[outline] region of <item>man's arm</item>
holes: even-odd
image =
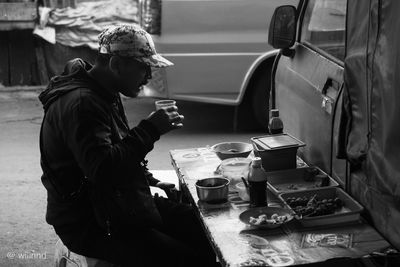
[[[112,184],[123,184],[133,177],[140,163],[149,151],[153,150],[154,142],[158,140],[160,136],[154,126],[149,122],[145,120],[140,123],[137,127],[132,128],[127,136],[117,143],[113,144],[111,138],[112,134],[111,123],[111,115],[106,107],[102,105],[103,101],[96,98],[90,95],[85,95],[69,109],[69,114],[64,132],[64,137],[77,162],[84,173],[92,182],[111,181]]]

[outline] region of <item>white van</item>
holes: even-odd
[[[267,43],[268,33],[268,24],[276,6],[288,3],[296,5],[298,0],[146,0],[139,0],[139,18],[141,26],[151,33],[155,43],[157,51],[176,64],[172,68],[154,70],[152,79],[142,92],[146,96],[219,104],[246,107],[241,110],[254,117],[258,124],[265,126],[267,122],[267,110],[265,106],[268,102],[267,89],[270,83],[269,75],[277,52]]]

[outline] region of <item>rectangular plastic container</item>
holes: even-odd
[[[272,171],[286,169],[292,169],[296,168],[296,161],[297,149],[300,147],[305,146],[305,144],[299,140],[288,134],[284,133],[285,134],[269,135],[251,138],[251,141],[254,148],[254,152],[255,156],[261,157],[262,161],[262,166],[267,172]]]
[[[334,187],[338,187],[339,185],[334,179],[317,167],[313,166],[314,167],[308,167],[292,169],[269,172],[267,173],[268,185],[274,193],[278,195],[282,193],[296,192],[306,190],[321,188]]]
[[[342,189],[338,187],[332,187],[328,188],[321,188],[312,190],[298,191],[300,192],[283,193],[278,196],[283,200],[285,204],[289,209],[294,210],[287,204],[286,200],[291,197],[301,197],[305,196],[309,198],[316,194],[317,198],[324,199],[335,198],[337,197],[342,200],[343,204],[343,208],[333,214],[311,217],[304,217],[299,220],[302,225],[306,227],[335,224],[346,223],[357,221],[360,219],[360,214],[363,210],[362,206]]]

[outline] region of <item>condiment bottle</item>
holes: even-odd
[[[255,157],[252,161],[250,167],[248,178],[249,189],[250,199],[250,205],[254,207],[265,206],[267,205],[266,199],[267,179],[266,173],[261,165],[262,162],[260,157]]]
[[[278,134],[283,133],[283,123],[280,117],[279,116],[279,110],[277,109],[273,109],[269,112],[271,113],[271,117],[269,121],[268,128],[270,134]]]

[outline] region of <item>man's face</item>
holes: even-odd
[[[151,68],[144,63],[138,61],[133,58],[121,58],[121,63],[119,68],[118,77],[117,76],[118,81],[119,91],[124,95],[130,97],[137,97],[143,85],[145,85],[151,77]]]

